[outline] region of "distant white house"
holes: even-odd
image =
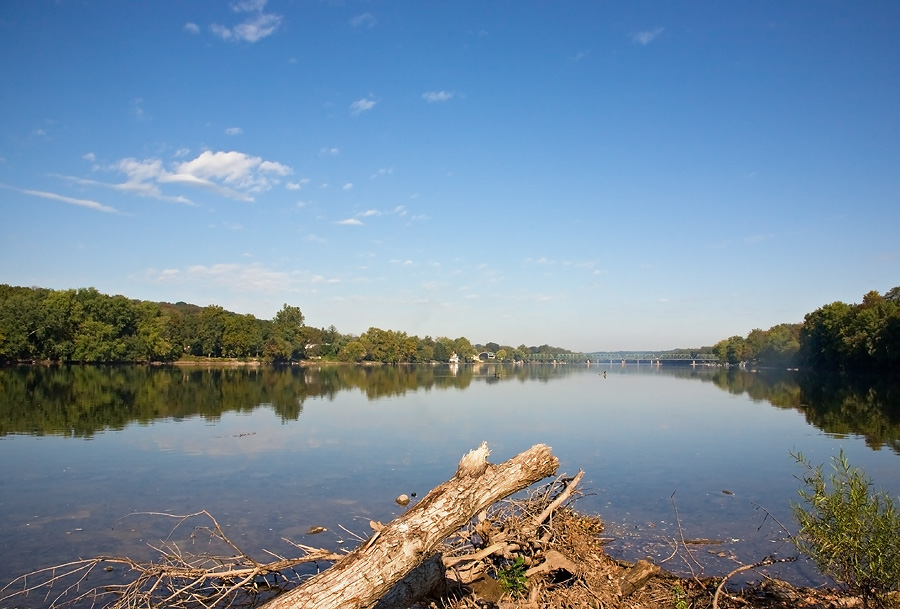
[[[453,352],[449,359],[449,363],[454,364],[458,364],[460,360],[456,352]]]

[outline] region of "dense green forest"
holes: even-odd
[[[372,327],[362,335],[342,334],[333,326],[321,328],[306,325],[300,308],[286,304],[270,321],[231,312],[213,304],[205,307],[179,302],[174,304],[135,300],[120,295],[108,296],[92,288],[61,290],[0,285],[0,361],[35,361],[99,363],[128,362],[169,362],[189,357],[255,359],[276,363],[315,358],[351,362],[417,363],[449,361],[454,352],[462,361],[471,360],[484,350],[495,354],[498,361],[515,361],[530,353],[569,353],[566,349],[545,345],[534,347],[501,345],[497,343],[473,344],[467,338],[423,337]],[[802,323],[776,325],[767,330],[754,329],[745,337],[733,336],[699,352],[711,351],[725,364],[751,363],[761,367],[794,367],[824,370],[900,370],[900,286],[881,294],[871,290],[859,304],[832,303],[806,315]]]
[[[285,304],[272,320],[261,320],[252,315],[229,312],[216,305],[202,307],[182,302],[171,304],[129,299],[122,295],[109,296],[90,288],[62,290],[0,285],[0,362],[45,361],[69,363],[168,362],[188,357],[256,359],[277,363],[320,358],[352,362],[371,361],[390,363],[407,362],[447,362],[454,353],[464,361],[483,351],[491,351],[502,361],[520,360],[525,353],[559,353],[567,350],[545,345],[539,347],[503,346],[496,343],[472,344],[465,336],[454,339],[410,336],[403,332],[371,328],[361,335],[340,334],[334,326],[325,329],[307,326],[300,308]]]
[[[860,304],[848,304],[838,301],[824,306],[806,315],[802,323],[776,325],[768,330],[754,329],[746,337],[734,336],[715,344],[714,351],[722,363],[734,364],[748,362],[767,367],[796,367],[820,370],[872,371],[881,370],[900,371],[900,287],[894,287],[883,295],[874,290],[865,294]]]

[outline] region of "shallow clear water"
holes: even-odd
[[[814,463],[825,463],[840,450],[893,495],[900,494],[900,419],[895,390],[851,388],[789,374],[684,367],[617,365],[579,366],[346,367],[206,370],[123,368],[0,368],[0,568],[0,583],[33,569],[101,553],[152,558],[148,543],[158,543],[175,526],[171,520],[131,512],[185,514],[207,509],[243,549],[264,559],[263,548],[281,554],[297,554],[281,538],[315,546],[354,548],[352,533],[367,537],[369,520],[388,521],[402,510],[393,500],[401,493],[422,495],[454,474],[461,455],[487,440],[493,463],[505,460],[537,443],[549,444],[560,461],[559,473],[586,472],[577,508],[606,520],[609,553],[631,559],[649,556],[659,563],[673,554],[673,539],[716,538],[723,544],[691,548],[705,575],[721,574],[774,553],[785,557],[795,554],[782,527],[795,531],[789,503],[797,498],[799,468],[789,454],[800,450]],[[769,569],[803,584],[821,581],[807,562]],[[682,550],[664,565],[683,574],[700,569]],[[310,526],[325,526],[328,532],[308,536]]]

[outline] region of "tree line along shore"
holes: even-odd
[[[220,306],[134,300],[121,295],[106,295],[93,288],[59,290],[1,284],[0,289],[0,362],[121,363],[183,362],[198,358],[217,360],[253,360],[265,363],[320,361],[399,363],[450,362],[454,355],[461,361],[470,361],[486,350],[499,361],[520,361],[529,353],[572,353],[566,349],[549,345],[515,347],[496,343],[474,344],[466,337],[424,337],[373,327],[359,335],[341,333],[333,325],[321,328],[307,325],[300,307],[285,304],[270,321],[228,311]],[[802,323],[781,323],[766,330],[754,329],[745,336],[733,336],[708,347],[672,350],[715,355],[721,364],[749,363],[767,367],[799,367],[823,370],[897,370],[900,363],[900,286],[883,293],[869,291],[857,305],[834,301],[806,315]]]

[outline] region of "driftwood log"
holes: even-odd
[[[369,540],[326,570],[311,578],[296,588],[275,598],[264,605],[262,609],[328,609],[347,608],[362,609],[372,607],[402,579],[433,555],[436,549],[444,540],[470,521],[476,515],[498,501],[556,472],[558,461],[547,445],[539,444],[500,465],[487,463],[489,452],[486,442],[479,447],[464,456],[454,477],[429,492],[418,504],[374,534]]]

